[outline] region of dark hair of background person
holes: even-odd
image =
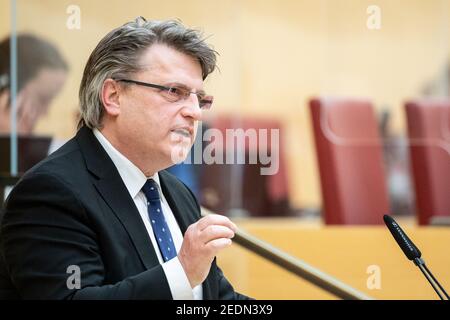
[[[31,34],[19,34],[17,37],[17,92],[19,93],[29,81],[33,79],[38,74],[41,69],[46,68],[60,70],[68,70],[68,65],[56,47],[47,41]],[[0,93],[5,90],[9,90],[10,84],[10,65],[11,60],[10,53],[10,36],[0,41]]]

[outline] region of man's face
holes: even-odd
[[[195,139],[198,121],[201,120],[201,111],[199,107],[198,99],[195,94],[191,94],[187,99],[174,102],[169,101],[167,93],[158,89],[131,84],[124,84],[125,88],[120,95],[120,113],[116,120],[118,130],[116,138],[120,140],[119,144],[121,149],[126,148],[125,155],[132,155],[130,160],[137,159],[149,163],[149,167],[159,170],[169,167],[175,162],[183,160],[187,155]],[[193,92],[203,91],[202,69],[198,61],[194,58],[162,44],[155,44],[144,52],[140,60],[144,70],[128,77],[130,79],[169,87],[175,85],[188,88]]]
[[[46,115],[49,107],[54,97],[59,93],[65,82],[67,75],[66,71],[47,68],[42,68],[33,79],[31,79],[17,95],[17,132],[20,134],[31,134],[40,118]],[[7,100],[10,100],[9,91],[8,91],[0,97],[0,116],[2,119],[0,122],[0,133],[9,133],[10,129],[10,107]]]

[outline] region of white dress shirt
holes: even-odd
[[[147,201],[142,189],[147,179],[152,178],[157,184],[161,199],[161,206],[175,245],[177,252],[179,252],[183,240],[183,236],[171,209],[168,204],[161,190],[158,172],[151,177],[146,177],[142,171],[123,155],[96,129],[93,129],[94,134],[109,156],[116,167],[127,189],[139,212],[159,261],[163,268],[174,300],[202,300],[203,296],[203,292],[201,284],[192,289],[188,279],[178,257],[176,257],[164,263],[162,256],[151,225],[147,209]]]

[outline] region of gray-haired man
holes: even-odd
[[[104,37],[93,51],[86,65],[80,88],[81,119],[77,135],[64,146],[26,174],[11,193],[6,203],[4,217],[1,225],[0,248],[5,263],[0,279],[0,287],[5,295],[13,294],[21,298],[124,299],[240,299],[246,297],[236,293],[215,263],[215,254],[230,245],[236,226],[224,216],[212,215],[200,219],[200,210],[196,199],[185,185],[163,170],[186,156],[194,140],[198,123],[201,119],[203,110],[211,107],[212,97],[204,94],[203,81],[215,68],[215,52],[208,47],[197,32],[186,28],[176,21],[148,21],[140,18],[114,30]]]

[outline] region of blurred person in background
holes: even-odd
[[[435,77],[430,81],[426,82],[421,91],[422,96],[430,98],[431,97],[450,97],[450,60],[444,69]]]
[[[380,121],[380,131],[383,142],[383,153],[388,186],[390,201],[390,210],[394,215],[411,216],[415,215],[414,196],[414,191],[412,185],[410,174],[410,167],[408,151],[408,141],[405,136],[397,133],[392,129],[392,116],[390,111],[392,108],[385,106],[381,112]]]
[[[68,70],[68,65],[56,47],[46,40],[30,34],[21,34],[17,36],[17,95],[16,99],[17,107],[17,133],[21,135],[31,135],[39,119],[46,115],[50,104],[54,97],[59,93],[65,82]],[[11,64],[10,51],[10,38],[8,37],[0,42],[0,134],[9,134],[11,129],[11,104],[10,81],[10,68]]]

